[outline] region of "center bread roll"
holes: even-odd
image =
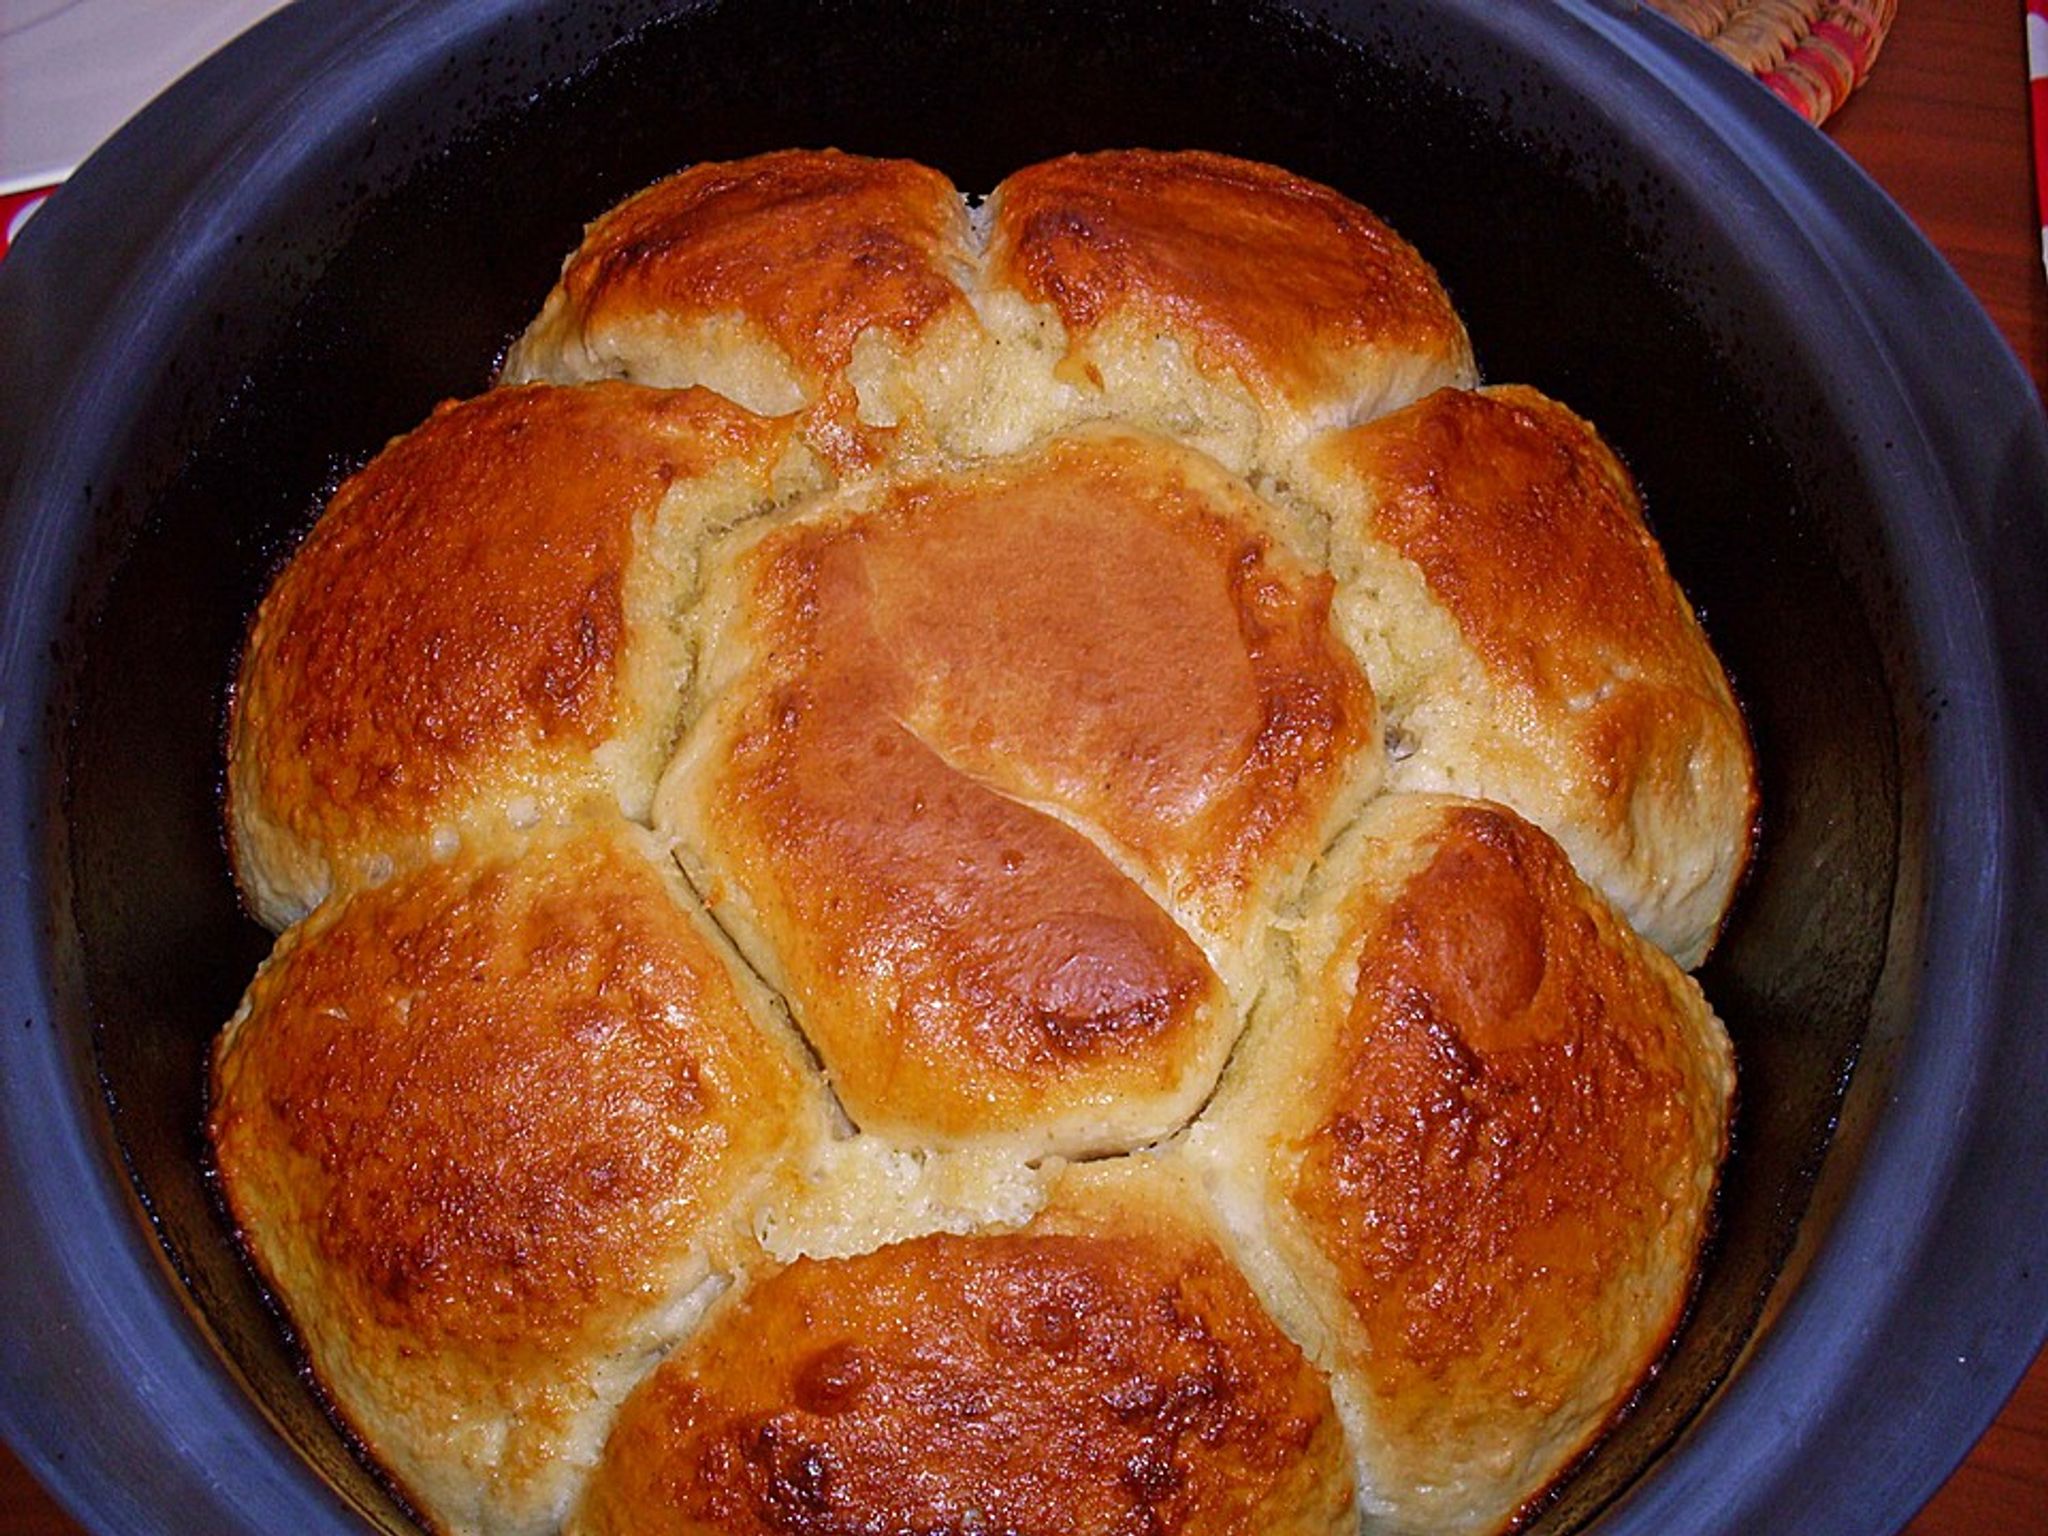
[[[1656,1369],[1695,1283],[1733,1099],[1729,1041],[1689,976],[1720,931],[1748,856],[1756,773],[1734,694],[1657,545],[1635,483],[1589,424],[1531,388],[1479,384],[1464,326],[1423,256],[1336,189],[1222,155],[1129,149],[1024,167],[977,202],[917,163],[793,149],[686,169],[597,217],[487,394],[446,405],[344,482],[255,615],[230,710],[227,815],[237,878],[252,913],[283,933],[217,1044],[208,1130],[227,1211],[333,1411],[428,1530],[453,1536],[877,1531],[965,1536],[1491,1536],[1524,1520]]]
[[[708,557],[695,717],[655,809],[712,909],[791,1004],[857,1125],[918,1144],[998,1139],[1026,1153],[1115,1151],[1166,1134],[1207,1095],[1253,990],[1265,915],[1379,778],[1379,740],[1369,687],[1329,625],[1329,583],[1294,553],[1274,513],[1205,458],[1149,436],[1099,431],[1057,438],[1036,454],[985,468],[855,490],[760,524]]]

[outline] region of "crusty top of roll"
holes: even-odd
[[[872,462],[893,434],[876,430],[899,404],[886,389],[862,401],[854,382],[874,361],[857,356],[866,337],[899,353],[913,351],[933,332],[958,332],[944,339],[970,343],[979,330],[960,280],[972,258],[965,210],[947,178],[914,162],[789,150],[734,162],[699,164],[630,198],[598,219],[568,262],[542,314],[506,358],[506,379],[623,377],[670,386],[706,384],[767,415],[804,411],[822,452],[843,470]]]
[[[1194,1193],[1132,1164],[1111,1173],[1069,1177],[1054,1204],[1018,1233],[933,1234],[845,1260],[798,1260],[727,1303],[631,1399],[571,1528],[579,1536],[734,1536],[781,1531],[983,1531],[1052,1536],[1145,1531],[1164,1536],[1336,1536],[1357,1529],[1337,1417],[1318,1374],[1263,1312],[1200,1218]]]
[[[1196,1140],[1252,1248],[1249,1257],[1308,1335],[1324,1341],[1351,1424],[1367,1502],[1397,1531],[1493,1529],[1556,1477],[1620,1407],[1663,1350],[1685,1304],[1732,1109],[1732,1062],[1726,1038],[1694,983],[1622,924],[1546,835],[1502,806],[1393,794],[1374,801],[1310,900],[1300,937],[1298,981],[1267,1008]]]
[[[1756,799],[1748,736],[1722,671],[1646,524],[1633,480],[1589,424],[1533,389],[1509,386],[1474,393],[1449,390],[1316,446],[1303,488],[1331,512],[1332,559],[1341,581],[1340,613],[1368,662],[1398,743],[1389,777],[1392,788],[1449,791],[1507,801],[1550,831],[1644,933],[1690,967],[1704,958],[1746,863]]]
[[[445,407],[347,481],[257,614],[232,708],[228,799],[236,874],[257,914],[286,931],[218,1046],[211,1132],[226,1202],[339,1415],[441,1536],[786,1531],[1109,1536],[1496,1536],[1522,1518],[1652,1373],[1685,1308],[1726,1138],[1733,1070],[1726,1037],[1692,981],[1747,859],[1755,771],[1730,688],[1653,541],[1628,473],[1587,423],[1529,388],[1480,389],[1465,331],[1425,259],[1335,189],[1222,155],[1126,150],[1025,167],[971,208],[939,172],[908,162],[799,150],[686,169],[595,219],[486,397]]]
[[[1240,470],[1278,471],[1307,436],[1408,402],[1441,385],[1477,383],[1469,342],[1442,286],[1421,256],[1366,210],[1333,190],[1266,166],[1213,154],[1128,151],[1056,160],[1015,173],[972,218],[947,179],[920,165],[826,151],[791,151],[693,167],[649,188],[595,221],[535,320],[506,356],[505,381],[623,378],[668,385],[705,384],[764,414],[799,413],[809,441],[840,473],[860,473],[909,454],[1009,452],[1054,429],[1105,416],[1172,433]]]
[[[1102,389],[1114,374],[1132,383],[1156,369],[1160,344],[1177,346],[1199,376],[1232,382],[1250,398],[1275,446],[1388,409],[1440,384],[1476,383],[1466,332],[1435,274],[1416,250],[1363,207],[1322,185],[1267,165],[1215,154],[1130,150],[1063,157],[1016,171],[994,193],[990,280],[1056,312],[1066,333],[1066,369]],[[1200,422],[1191,438],[1215,430]]]
[[[1297,880],[1330,828],[1376,781],[1378,744],[1369,689],[1327,625],[1328,586],[1287,548],[1267,510],[1215,467],[1158,439],[1101,432],[1054,440],[1040,454],[994,467],[853,492],[746,534],[710,560],[701,682],[710,695],[656,807],[714,908],[792,1001],[857,1123],[947,1144],[989,1135],[1069,1151],[1100,1151],[1170,1130],[1201,1101],[1235,1029],[1194,933],[1243,990],[1267,898]]]
[[[307,911],[333,884],[374,877],[423,855],[436,832],[467,822],[528,821],[593,796],[643,816],[676,714],[676,678],[686,664],[669,617],[690,545],[703,534],[689,516],[716,507],[730,515],[772,499],[791,441],[788,425],[761,420],[713,395],[608,384],[583,389],[517,388],[446,405],[345,482],[264,601],[250,634],[231,718],[229,801],[237,869],[258,915],[277,927]]]
[[[552,1530],[579,1459],[589,1460],[639,1356],[680,1328],[695,1288],[733,1263],[735,1206],[773,1160],[800,1153],[820,1122],[796,1056],[688,910],[647,834],[618,826],[457,858],[324,908],[280,942],[218,1048],[210,1126],[223,1189],[259,1264],[309,1345],[328,1395],[414,1498],[452,1524],[485,1531]]]

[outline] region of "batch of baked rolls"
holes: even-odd
[[[1729,1131],[1733,1059],[1695,981],[1747,859],[1756,790],[1744,722],[1617,458],[1568,407],[1514,384],[1481,388],[1467,333],[1427,262],[1361,206],[1282,170],[1205,153],[1104,152],[1031,165],[979,200],[914,162],[790,151],[684,170],[597,218],[486,394],[445,405],[342,484],[254,617],[230,717],[229,840],[249,907],[282,935],[217,1044],[208,1130],[231,1217],[333,1409],[428,1529],[453,1533],[1166,1536],[1496,1532],[1527,1518],[1653,1372],[1686,1307]]]

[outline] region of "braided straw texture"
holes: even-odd
[[[1822,123],[1845,102],[1873,66],[1895,16],[1897,0],[1647,0],[1650,5],[1745,68],[1811,123]]]

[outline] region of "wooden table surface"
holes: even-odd
[[[2027,147],[2028,113],[2021,0],[1899,0],[1899,15],[1875,72],[1826,130],[1886,189],[1942,251],[1984,305],[2043,391],[2048,391],[2048,282],[2044,280]],[[2019,1536],[2048,1532],[2048,1355],[2044,1355],[1964,1464],[1908,1528],[1906,1536]],[[0,1536],[84,1536],[6,1450],[0,1445]]]

